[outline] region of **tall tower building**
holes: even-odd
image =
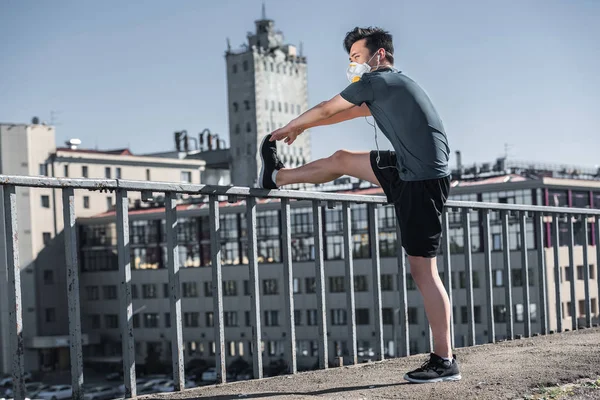
[[[282,126],[308,109],[306,58],[292,45],[284,43],[283,33],[274,29],[274,21],[267,18],[263,4],[262,18],[255,22],[255,33],[249,32],[247,37],[248,41],[240,50],[232,50],[229,44],[226,52],[229,122],[231,158],[231,180],[234,185],[255,187],[260,167],[260,156],[257,151],[263,136]],[[310,161],[311,155],[309,132],[305,130],[291,146],[278,142],[278,154],[287,167],[297,167]]]

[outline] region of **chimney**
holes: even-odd
[[[207,139],[207,150],[210,151],[212,150],[212,135],[209,133],[208,132]]]
[[[215,145],[216,150],[219,150],[220,148],[220,141],[218,137],[219,137],[218,134],[214,134],[215,142],[216,147]]]
[[[204,133],[202,132],[203,133],[199,133],[199,149],[200,151],[204,151],[204,142],[203,144]]]
[[[462,169],[462,161],[461,152],[457,150],[455,153],[456,155],[456,166],[457,170],[461,171]]]

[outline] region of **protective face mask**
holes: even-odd
[[[355,62],[351,62],[347,70],[347,76],[348,80],[352,83],[359,81],[364,73],[371,72],[372,68],[368,63],[375,57],[375,53],[369,60],[365,63],[360,64]],[[381,57],[377,53],[377,65],[373,69],[377,69],[379,66],[379,58]]]

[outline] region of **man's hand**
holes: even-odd
[[[277,141],[282,140],[290,146],[296,139],[304,130],[300,128],[294,128],[291,123],[290,123],[285,126],[281,128],[274,131],[271,135],[270,141]]]

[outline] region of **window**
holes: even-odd
[[[297,327],[298,326],[302,325],[302,314],[301,310],[294,310],[294,323]]]
[[[42,195],[41,198],[41,206],[44,208],[50,208],[50,199],[48,195]]]
[[[107,209],[111,209],[112,207],[113,202],[112,201],[112,197],[110,196],[109,195],[106,199],[106,201]]]
[[[106,178],[110,179],[111,177],[111,168],[109,167],[105,167],[105,178]]]
[[[300,105],[296,105],[296,113],[299,114],[301,113],[301,110]]]
[[[233,102],[233,110],[234,112],[238,112],[239,108],[239,106],[237,102]]]
[[[264,311],[264,320],[265,326],[279,326],[278,315],[279,311],[275,310],[267,310],[269,311]]]
[[[305,278],[305,281],[306,293],[316,293],[316,279],[313,277],[308,277],[310,278]]]
[[[332,293],[340,293],[345,291],[344,284],[344,276],[339,276],[335,277],[329,277],[329,291]]]
[[[187,183],[191,183],[192,181],[192,173],[189,171],[182,171],[181,174],[181,182]]]
[[[164,314],[165,322],[165,328],[170,328],[171,326],[171,315],[170,313],[166,313]]]
[[[45,321],[48,323],[52,322],[56,322],[56,315],[55,308],[46,308],[45,311]]]
[[[104,300],[113,300],[117,298],[117,289],[116,285],[107,285],[103,286],[103,296]]]
[[[51,239],[51,233],[49,232],[43,232],[43,243],[44,245],[48,245],[50,243]]]
[[[269,108],[269,101],[267,100],[265,100],[265,109],[268,110]]]
[[[493,286],[496,287],[502,287],[504,286],[503,279],[503,270],[498,269],[493,271]]]
[[[408,320],[409,324],[418,324],[418,309],[415,307],[408,307]]]
[[[122,171],[120,167],[117,167],[115,173],[116,180],[117,179],[121,179],[122,175]]]
[[[238,323],[237,312],[233,311],[228,311],[230,312],[224,312],[224,325],[227,327],[234,327],[238,326]]]
[[[104,316],[105,318],[105,328],[108,329],[118,329],[119,325],[118,320],[118,315],[114,314],[108,314]]]
[[[315,309],[308,309],[310,310],[306,310],[307,320],[307,325],[310,326],[316,326],[317,324],[317,310]]]
[[[233,64],[232,69],[232,73],[235,74],[237,73],[237,64]]]
[[[409,273],[407,274],[406,275],[406,284],[407,290],[416,290],[416,284],[411,274]]]
[[[241,132],[240,126],[241,125],[237,124],[235,126],[235,133],[238,134]]]
[[[197,287],[196,282],[184,282],[182,286],[182,296],[186,298],[194,297],[198,297]]]
[[[243,284],[244,288],[244,296],[249,296],[250,294],[250,287],[249,280],[244,280]]]
[[[287,113],[288,113],[288,104],[286,101],[284,104],[284,112]]]
[[[245,100],[244,103],[245,110],[250,110],[250,102],[247,100]]]
[[[159,317],[159,313],[144,313],[144,327],[147,328],[158,328]]]
[[[89,196],[83,196],[83,208],[85,209],[89,209],[90,207],[90,200]]]
[[[356,275],[354,279],[354,288],[356,292],[364,292],[368,291],[367,279],[367,275]]]
[[[476,271],[472,271],[472,282],[473,288],[479,288],[480,286],[479,277],[479,273]],[[460,271],[459,274],[459,280],[460,288],[464,289],[465,287],[466,289],[466,271]]]
[[[278,102],[278,111],[281,112],[282,112],[282,106],[281,102]]]
[[[275,295],[279,293],[278,290],[277,280],[275,279],[264,279],[263,282],[263,294],[266,295]]]
[[[252,130],[252,128],[250,122],[247,122],[246,125],[246,132],[250,133]]]
[[[474,306],[473,312],[474,314],[474,322],[477,323],[481,323],[481,306]],[[461,309],[461,323],[466,324],[468,323],[468,309],[466,306],[462,306]]]
[[[88,178],[88,166],[82,166],[82,177],[84,178]]]
[[[223,287],[223,296],[237,296],[237,282],[233,280],[228,280],[230,281],[223,281],[222,285]]]
[[[163,285],[163,296],[164,298],[168,298],[170,293],[170,289],[169,284],[165,283]]]
[[[44,270],[43,275],[44,284],[53,284],[54,282],[54,275],[52,270]]]
[[[248,71],[249,65],[248,66],[248,62],[249,61],[245,60],[243,62],[243,69],[244,71]]]
[[[296,294],[301,293],[300,284],[300,279],[298,278],[293,278],[293,293]]]
[[[43,176],[47,176],[47,164],[40,164],[39,167],[39,175]]]
[[[146,169],[146,180],[148,181],[152,180],[151,179],[150,169]]]
[[[244,316],[245,314],[245,326],[249,327],[250,325],[251,327],[250,312],[251,311],[245,311]]]
[[[381,290],[384,291],[393,291],[393,275],[391,274],[382,274],[381,277]]]
[[[101,328],[100,315],[96,314],[94,314],[89,316],[91,329],[99,329]]]
[[[157,288],[155,284],[143,284],[142,287],[142,297],[145,299],[149,299],[156,298],[158,297]]]
[[[384,325],[393,325],[393,319],[394,321],[393,314],[393,309],[391,308],[382,308],[382,320]]]
[[[64,165],[64,177],[69,177],[69,165]]]
[[[357,308],[356,311],[356,324],[359,325],[368,325],[369,323],[369,309],[365,308]]]
[[[199,325],[199,313],[197,312],[185,312],[184,315],[184,326],[187,327],[198,327]]]
[[[212,282],[205,282],[204,285],[205,297],[212,297],[213,293],[212,286]]]
[[[86,289],[87,300],[91,301],[98,300],[99,300],[99,290],[98,286],[87,286]]]
[[[331,324],[334,325],[345,325],[347,321],[347,314],[345,309],[333,309],[329,312],[331,313]]]
[[[206,327],[213,327],[214,325],[214,313],[212,312],[207,312],[205,313]]]
[[[137,288],[138,289],[137,285],[133,284],[131,284],[131,291],[132,299],[137,299],[139,296],[138,292]]]
[[[495,323],[505,323],[507,319],[507,311],[505,305],[495,305],[493,309],[494,315],[494,319]]]

